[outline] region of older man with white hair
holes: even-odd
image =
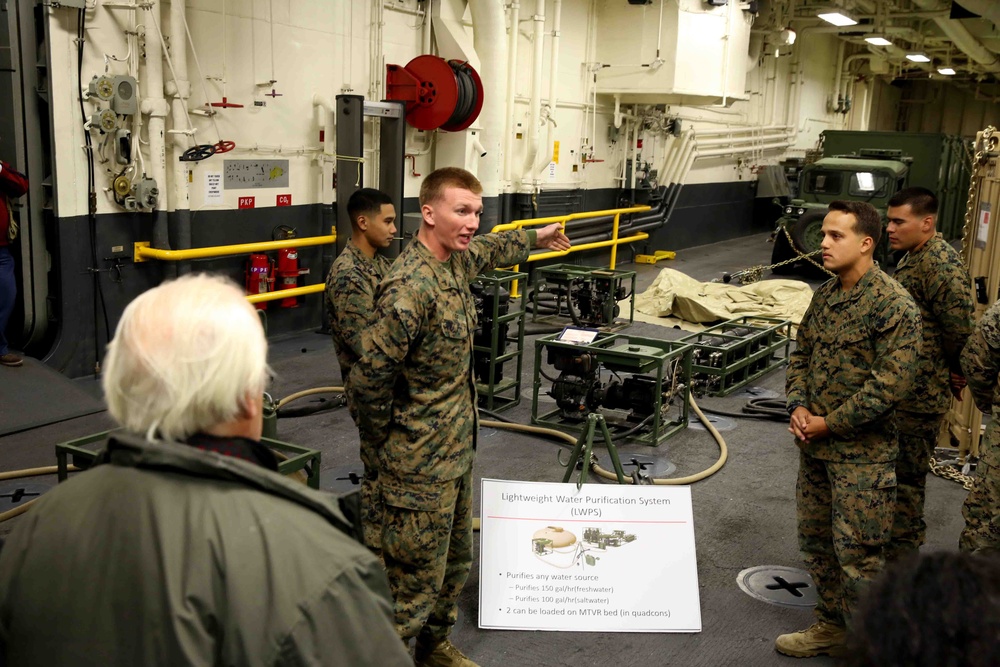
[[[15,528],[0,556],[0,664],[91,665],[413,665],[394,630],[388,584],[376,558],[353,537],[353,528],[333,498],[278,475],[274,454],[259,442],[262,429],[262,395],[268,373],[266,340],[258,318],[236,285],[219,277],[195,275],[168,282],[141,295],[126,308],[106,357],[103,384],[111,415],[125,428],[111,437],[96,466],[44,495]]]

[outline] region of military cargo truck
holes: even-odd
[[[962,231],[969,178],[970,155],[962,138],[953,135],[886,132],[826,131],[821,134],[823,157],[805,166],[799,178],[799,196],[786,205],[773,234],[772,264],[798,258],[801,262],[793,262],[773,269],[777,273],[791,272],[797,264],[806,261],[801,256],[818,251],[822,239],[821,226],[830,202],[840,199],[864,201],[876,207],[885,219],[888,200],[901,189],[911,186],[925,187],[935,192],[939,200],[938,230],[949,240],[960,237]],[[887,241],[884,234],[875,256],[882,262],[887,255]],[[819,262],[818,254],[812,258]]]

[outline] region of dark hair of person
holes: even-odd
[[[473,174],[463,169],[452,167],[445,167],[431,172],[422,182],[419,194],[419,202],[421,206],[429,204],[443,196],[444,190],[449,187],[453,187],[470,191],[475,194],[481,194],[483,190],[481,183]]]
[[[930,215],[936,215],[938,211],[938,200],[935,194],[928,189],[921,187],[910,187],[899,191],[890,198],[887,206],[894,207],[909,205],[913,214],[920,217],[924,217]]]
[[[938,552],[909,557],[888,566],[863,595],[853,616],[848,638],[847,654],[839,664],[843,667],[993,667],[1000,664],[1000,559],[997,555]]]
[[[881,217],[877,209],[869,203],[847,200],[837,200],[829,204],[829,211],[838,211],[851,214],[855,217],[854,231],[862,235],[872,237],[874,246],[878,244],[881,238],[882,224]]]
[[[382,205],[393,205],[392,199],[385,193],[377,189],[371,188],[363,188],[354,192],[350,197],[348,201],[347,208],[348,216],[351,222],[352,226],[357,226],[358,218],[362,216],[375,217],[380,213]]]

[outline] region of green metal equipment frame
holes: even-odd
[[[502,411],[520,404],[521,395],[526,305],[526,300],[522,298],[516,300],[512,297],[506,314],[501,315],[500,289],[512,294],[514,281],[527,279],[528,274],[509,270],[492,270],[479,275],[474,282],[484,286],[484,314],[489,308],[492,324],[489,345],[473,345],[473,352],[489,355],[488,382],[476,381],[479,407],[492,411]],[[510,327],[516,328],[516,344],[512,350],[501,352],[504,342],[500,335],[503,323]],[[514,361],[514,373],[507,373],[507,379],[497,380],[498,366],[508,361]]]
[[[705,394],[717,397],[724,397],[787,362],[791,343],[791,322],[772,318],[754,317],[742,317],[727,321],[680,340],[692,346],[691,378],[694,395]]]
[[[284,476],[303,470],[307,477],[307,485],[314,489],[319,489],[320,482],[321,452],[303,447],[264,437],[260,442],[287,458],[278,462],[278,472]],[[115,433],[118,429],[112,429],[65,442],[56,444],[57,472],[58,481],[63,483],[68,477],[68,466],[70,462],[79,469],[89,469],[96,459],[100,448],[90,449],[86,447],[104,443],[111,434]]]
[[[632,271],[594,267],[579,266],[572,264],[559,264],[535,268],[535,279],[532,293],[533,303],[532,322],[571,324],[575,326],[596,328],[605,332],[612,332],[625,328],[633,323],[635,309],[636,273]],[[598,285],[605,283],[614,286],[621,280],[627,280],[629,285],[628,294],[624,296],[629,299],[629,314],[627,322],[615,313],[604,313],[605,324],[596,324],[588,320],[581,314],[574,311],[568,294],[562,296],[556,301],[556,313],[539,315],[538,297],[547,285],[565,286],[568,291],[570,284],[585,284]],[[617,310],[618,303],[615,299],[613,304],[602,304],[606,309],[609,305],[613,310]]]
[[[600,368],[613,374],[626,373],[650,377],[653,381],[653,393],[657,398],[657,407],[652,414],[648,428],[641,429],[626,437],[629,441],[657,447],[665,440],[688,426],[692,347],[685,342],[645,338],[623,334],[602,334],[590,344],[576,344],[558,340],[559,333],[536,339],[531,416],[532,423],[554,428],[570,433],[586,435],[589,429],[592,438],[595,426],[584,414],[579,420],[562,417],[561,409],[540,412],[539,396],[544,378],[552,382],[552,375],[545,372],[546,367],[551,373],[553,366],[543,363],[543,352],[551,348],[560,348],[579,355],[590,354]],[[623,419],[602,419],[601,423],[608,421],[615,430],[611,437],[634,428],[635,424],[623,423]],[[602,409],[590,412],[613,418],[617,410]],[[672,404],[664,405],[662,401],[665,396],[673,400]],[[676,411],[675,415],[668,415],[668,411]]]

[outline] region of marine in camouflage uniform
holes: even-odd
[[[815,612],[819,621],[844,627],[863,583],[878,573],[884,564],[883,549],[889,537],[895,500],[897,441],[891,414],[896,401],[910,389],[919,352],[920,323],[915,305],[903,288],[874,265],[851,290],[842,290],[837,277],[825,283],[815,293],[798,330],[796,349],[790,356],[785,386],[789,406],[804,405],[812,414],[825,416],[831,436],[818,440],[800,443],[800,467],[797,485],[797,509],[800,546],[819,595]]]
[[[966,524],[960,538],[959,547],[962,551],[1000,551],[1000,398],[997,393],[1000,376],[1000,300],[985,312],[961,355],[961,365],[978,408],[992,417],[981,443],[975,483],[963,506],[963,514]]]
[[[378,253],[371,258],[350,241],[332,265],[326,281],[326,304],[331,326],[331,332],[351,417],[357,423],[357,410],[350,381],[350,371],[363,352],[362,341],[364,333],[372,326],[376,291],[383,279],[388,275],[392,262]],[[378,490],[376,453],[369,447],[362,446],[360,454],[364,469],[361,485],[362,525],[364,544],[379,553],[381,540],[381,507]]]
[[[970,277],[958,253],[937,233],[925,243],[907,253],[899,262],[894,277],[912,296],[920,312],[922,340],[913,389],[896,410],[896,422],[899,433],[899,457],[896,463],[897,489],[896,510],[886,558],[892,560],[917,549],[925,540],[924,507],[926,476],[943,418],[951,404],[950,373],[961,374],[959,356],[973,328],[973,303]]]
[[[523,262],[534,240],[534,232],[515,231],[477,237],[467,252],[453,253],[447,262],[439,261],[422,242],[411,243],[397,260],[381,288],[375,321],[363,356],[351,372],[356,399],[365,408],[358,413],[362,442],[377,444],[381,487],[385,511],[382,541],[383,556],[394,595],[397,631],[405,639],[420,635],[431,644],[445,640],[457,619],[457,599],[470,571],[472,559],[472,467],[478,424],[475,383],[472,373],[472,333],[476,326],[476,313],[468,283],[484,270]]]
[[[378,189],[362,188],[353,193],[348,201],[347,210],[352,229],[352,237],[330,268],[326,282],[325,300],[330,323],[332,338],[339,364],[350,415],[356,424],[358,408],[354,400],[350,377],[351,369],[363,353],[362,336],[372,326],[376,291],[391,267],[392,262],[378,252],[390,246],[394,238],[396,212],[390,196]],[[364,467],[360,491],[362,540],[375,554],[380,556],[382,512],[377,476],[377,454],[362,441],[360,456]]]

